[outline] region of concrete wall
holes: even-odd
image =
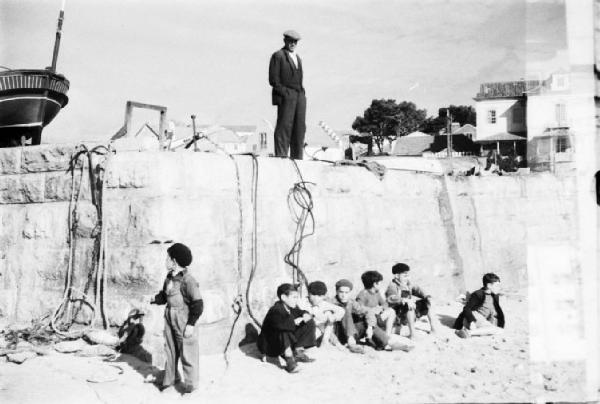
[[[467,290],[479,287],[482,274],[491,271],[498,273],[508,291],[526,287],[526,249],[529,242],[573,244],[576,233],[575,179],[541,174],[524,177],[447,177],[389,170],[382,181],[363,167],[335,167],[325,163],[305,161],[298,163],[305,181],[309,181],[314,203],[315,233],[304,241],[300,263],[310,280],[324,280],[331,287],[341,277],[350,278],[359,290],[361,272],[372,268],[381,271],[387,283],[391,278],[391,264],[401,261],[411,264],[413,279],[441,299],[450,299]],[[237,293],[245,291],[251,266],[253,208],[257,214],[257,265],[249,302],[260,319],[273,301],[275,286],[291,279],[290,270],[283,262],[283,255],[291,248],[295,227],[288,205],[288,192],[299,177],[290,160],[258,158],[258,184],[256,204],[251,201],[252,159],[248,156],[236,156],[240,172],[243,231],[243,266],[240,275],[237,270],[239,216],[238,193],[234,162],[227,157],[203,153],[118,152],[109,162],[103,206],[107,246],[107,311],[112,324],[119,324],[133,306],[147,310],[146,323],[150,340],[160,341],[163,309],[146,303],[163,284],[165,254],[170,240],[189,244],[195,257],[190,269],[199,281],[206,301],[206,311],[201,320],[202,347],[206,353],[222,350],[233,319],[231,304]],[[67,226],[72,177],[65,172],[73,149],[71,145],[0,149],[0,316],[9,321],[23,321],[46,314],[57,306],[62,296],[68,259]],[[78,224],[73,286],[84,289],[91,265],[96,209],[91,205],[87,171],[83,178],[82,197],[78,205]],[[241,338],[248,319],[245,314],[236,333],[235,342]]]

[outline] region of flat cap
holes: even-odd
[[[284,37],[288,37],[297,41],[301,39],[301,37],[299,33],[294,30],[288,30],[283,33]]]

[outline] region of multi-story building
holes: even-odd
[[[515,155],[526,156],[528,166],[534,170],[558,170],[572,166],[573,158],[573,141],[570,130],[572,123],[570,112],[577,108],[577,103],[580,98],[573,95],[570,90],[570,74],[562,69],[553,73],[545,80],[538,80],[489,83],[481,84],[480,91],[475,98],[477,117],[477,133],[474,140],[482,145],[483,152],[495,149],[501,155]]]
[[[519,81],[484,83],[480,85],[480,90],[474,99],[476,101],[477,129],[472,139],[481,145],[483,152],[494,149],[501,154],[508,155],[519,155],[524,156],[526,152],[527,126],[526,118],[527,110],[527,92],[539,86],[540,81]]]

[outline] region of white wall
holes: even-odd
[[[513,122],[513,107],[518,107],[523,108],[523,104],[519,103],[517,99],[492,99],[490,100],[482,100],[476,102],[477,123],[477,133],[474,140],[482,139],[495,134],[506,132],[521,132],[527,130],[526,123],[526,111],[522,111],[522,123],[517,123]],[[488,123],[488,110],[496,110],[496,124]]]

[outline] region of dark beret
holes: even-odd
[[[337,290],[342,287],[349,287],[350,291],[351,290],[353,289],[353,285],[349,280],[345,279],[340,279],[342,280],[337,281],[335,285],[336,289]]]
[[[396,263],[392,268],[392,274],[397,274],[410,271],[410,267],[406,264],[402,263]]]
[[[320,296],[326,295],[327,291],[327,288],[324,282],[320,281],[313,281],[315,282],[311,282],[308,286],[308,294]]]
[[[167,249],[167,252],[171,258],[173,258],[179,266],[184,267],[184,268],[190,265],[192,261],[192,254],[189,248],[183,244],[179,243],[175,243]]]

